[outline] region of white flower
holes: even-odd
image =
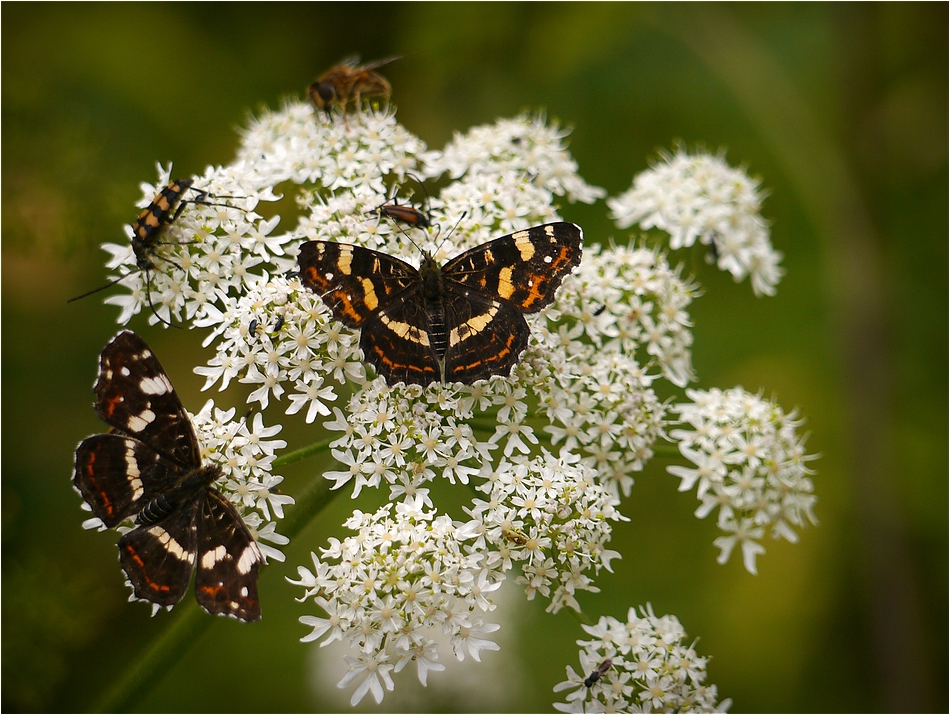
[[[567,679],[554,686],[555,693],[570,690],[564,703],[555,703],[555,708],[562,712],[717,712],[726,711],[731,704],[730,700],[718,702],[717,686],[705,685],[707,659],[698,656],[693,646],[686,643],[686,633],[675,616],[656,617],[648,603],[638,616],[635,608],[629,608],[625,623],[609,616],[601,617],[595,626],[581,626],[593,639],[576,641],[584,649],[579,652],[580,674],[567,665]]]
[[[777,404],[737,387],[730,390],[686,391],[692,402],[673,405],[669,411],[679,416],[679,428],[671,430],[670,436],[679,442],[680,453],[696,467],[692,468],[676,465],[668,467],[668,472],[680,478],[680,491],[690,490],[695,484],[702,506],[695,512],[701,519],[718,507],[718,527],[728,535],[717,538],[714,543],[720,549],[719,562],[726,563],[735,545],[740,544],[746,569],[755,574],[755,557],[766,549],[758,542],[768,530],[773,539],[797,540],[796,528],[817,523],[813,510],[816,499],[806,463],[817,457],[805,454],[804,439],[795,432],[803,423],[795,418],[795,413],[786,416]]]
[[[370,691],[379,702],[383,696],[382,686],[393,689],[387,673],[397,664],[423,655],[419,676],[424,683],[428,671],[438,671],[439,649],[425,636],[426,628],[439,627],[451,635],[452,648],[460,660],[466,653],[479,661],[481,651],[498,649],[487,636],[499,627],[485,621],[480,614],[493,609],[489,596],[505,577],[496,569],[486,566],[484,554],[467,552],[461,547],[469,538],[447,517],[427,508],[419,495],[395,505],[387,503],[372,515],[357,511],[345,524],[359,533],[340,542],[333,539],[321,558],[313,554],[315,572],[299,567],[300,580],[290,582],[305,587],[304,598],[312,598],[328,617],[304,617],[300,620],[314,629],[303,640],[343,638],[359,655],[347,658],[350,670],[341,687],[361,675],[365,678],[352,697],[355,703]]]
[[[750,275],[755,295],[774,295],[776,287],[784,272],[779,266],[782,255],[772,248],[767,223],[759,213],[764,196],[744,171],[729,167],[722,155],[714,156],[701,152],[690,154],[680,147],[673,155],[663,153],[661,163],[635,177],[632,188],[618,197],[607,199],[613,218],[621,229],[637,224],[645,230],[655,227],[669,233],[671,250],[692,246],[697,240],[712,247],[712,258],[721,270],[728,270],[738,282]]]

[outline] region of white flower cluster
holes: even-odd
[[[806,463],[817,457],[805,453],[804,439],[795,432],[802,424],[793,413],[787,416],[777,404],[737,387],[729,390],[686,390],[692,402],[673,405],[670,411],[678,415],[680,428],[671,430],[671,437],[679,442],[679,451],[694,467],[668,466],[669,473],[681,479],[680,492],[696,488],[701,504],[695,515],[702,519],[718,507],[718,527],[728,534],[713,541],[720,550],[719,563],[726,563],[736,545],[741,547],[745,569],[756,574],[755,558],[766,550],[759,542],[768,530],[774,539],[783,538],[794,543],[799,539],[795,529],[804,527],[807,521],[816,524],[813,508],[817,500]]]
[[[257,181],[271,185],[289,181],[299,185],[319,185],[333,193],[346,188],[357,194],[385,196],[387,188],[382,177],[392,174],[401,179],[414,170],[425,148],[424,143],[396,122],[394,112],[387,109],[362,112],[358,120],[344,121],[339,115],[329,118],[325,113],[315,112],[308,103],[290,102],[279,111],[266,111],[244,131],[235,167],[254,176]]]
[[[234,377],[240,382],[257,386],[248,397],[248,402],[258,402],[263,410],[268,407],[271,398],[280,399],[288,383],[292,384],[287,413],[293,414],[306,408],[306,422],[313,422],[317,415],[330,415],[328,404],[338,399],[330,380],[342,386],[349,381],[362,381],[365,374],[355,335],[331,318],[329,311],[318,296],[304,289],[298,280],[277,277],[269,280],[264,278],[247,285],[245,294],[230,303],[224,311],[211,307],[204,318],[195,321],[195,326],[212,328],[205,345],[217,339],[216,355],[210,359],[207,366],[195,368],[195,372],[206,377],[205,390],[220,381],[220,390],[225,390]]]
[[[213,205],[192,201],[164,231],[150,275],[139,272],[131,246],[106,246],[131,295],[112,297],[124,322],[153,302],[161,321],[183,320],[206,330],[215,355],[196,371],[223,391],[234,381],[254,386],[248,400],[267,410],[273,401],[336,434],[329,448],[340,466],[325,473],[337,489],[352,483],[352,494],[387,486],[390,502],[371,515],[357,511],[345,524],[357,533],[313,556],[314,571],[300,566],[298,582],[324,615],[300,617],[313,631],[302,640],[343,641],[352,649],[341,688],[355,682],[354,705],[370,692],[378,703],[393,686],[392,676],[414,660],[420,682],[443,668],[433,629],[449,635],[458,660],[498,647],[488,636],[500,626],[485,621],[493,593],[515,566],[528,598],[548,597],[548,610],[578,609],[577,591],[598,592],[593,579],[620,554],[608,548],[619,503],[667,430],[667,408],[652,387],[660,378],[683,388],[693,379],[690,303],[700,293],[657,249],[586,245],[581,265],[542,314],[529,316],[531,341],[511,374],[472,384],[390,385],[366,372],[356,332],[335,321],[320,297],[301,287],[295,260],[305,240],[338,241],[380,250],[418,266],[424,250],[441,262],[505,233],[559,219],[557,200],[592,203],[606,194],[582,179],[564,141],[568,133],[539,116],[524,115],[460,133],[441,151],[433,151],[398,123],[391,107],[346,116],[293,102],[251,121],[235,162],[194,180]],[[796,421],[752,395],[687,391],[695,404],[675,406],[681,452],[698,468],[670,467],[686,490],[698,482],[702,517],[719,505],[719,523],[731,536],[717,540],[724,561],[739,540],[751,572],[764,529],[791,540],[815,504]],[[619,225],[668,230],[672,249],[706,242],[721,267],[740,279],[750,274],[754,292],[772,294],[782,273],[759,211],[758,187],[719,158],[680,152],[636,179],[633,189],[608,203]],[[631,609],[627,624],[602,618],[581,661],[587,672],[603,669],[598,680],[572,694],[560,709],[709,710],[715,707],[716,689],[703,687],[705,661],[681,643],[685,635],[674,617],[655,618],[649,608],[640,619]],[[255,536],[281,545],[274,522],[292,500],[275,489],[282,479],[269,473],[275,450],[285,446],[256,414],[251,428],[208,404],[195,419],[206,460],[221,462],[226,474],[219,487],[242,511]],[[469,520],[459,523],[436,511],[428,485],[436,479],[469,484],[479,495],[465,509]],[[265,220],[253,212],[259,201],[273,201],[290,187],[300,211],[293,228],[277,236],[278,216]],[[380,215],[381,205],[407,202],[424,209],[429,227],[402,225]],[[570,668],[561,690],[584,683]],[[441,189],[430,197],[422,179],[441,180]],[[158,189],[148,186],[145,206]]]
[[[443,670],[437,641],[425,631],[439,629],[451,638],[452,649],[460,661],[468,655],[478,661],[482,650],[497,650],[498,646],[487,637],[500,626],[485,621],[482,615],[494,609],[490,595],[499,588],[504,578],[498,569],[487,565],[484,553],[462,549],[468,537],[459,530],[450,517],[425,510],[423,499],[419,497],[385,505],[372,515],[357,511],[344,525],[358,533],[341,541],[333,539],[320,558],[312,553],[314,571],[298,566],[299,581],[290,581],[307,589],[301,601],[311,598],[327,614],[327,618],[304,616],[299,620],[314,629],[302,641],[322,639],[324,645],[340,639],[349,642],[358,655],[345,657],[350,667],[339,688],[360,679],[350,704],[356,705],[369,692],[378,704],[394,685],[390,675],[414,661],[420,682],[425,686],[428,672]]]
[[[514,563],[520,564],[522,573],[515,581],[524,585],[528,599],[532,600],[537,593],[550,598],[547,610],[555,613],[565,606],[581,611],[574,594],[579,591],[599,592],[587,572],[598,573],[601,567],[611,570],[610,561],[621,554],[606,547],[611,535],[610,521],[627,520],[616,509],[618,501],[607,489],[596,482],[591,471],[568,456],[557,458],[545,451],[534,459],[517,457],[511,462],[504,460],[495,468],[485,467],[482,474],[487,480],[476,488],[487,495],[487,501],[475,499],[471,509],[465,508],[472,518],[463,529],[463,533],[477,536],[474,548],[485,553],[487,565],[508,572]]]
[[[497,378],[488,383],[474,386],[452,385],[434,385],[425,390],[415,386],[398,385],[389,388],[381,378],[371,382],[351,397],[346,415],[335,408],[336,419],[325,423],[328,429],[345,433],[330,444],[334,458],[343,466],[343,470],[326,472],[324,477],[335,481],[335,489],[353,481],[353,498],[365,487],[376,488],[384,484],[389,486],[391,499],[422,497],[428,506],[432,506],[425,484],[438,477],[467,484],[489,458],[493,443],[478,440],[471,424],[477,404],[483,409],[513,395],[511,383]]]
[[[619,353],[636,359],[648,369],[656,365],[664,377],[677,386],[684,387],[694,376],[690,349],[692,344],[691,321],[686,309],[699,292],[695,285],[682,279],[679,268],[673,271],[660,251],[614,245],[606,249],[596,244],[585,248],[584,260],[572,278],[566,281],[558,297],[556,313],[548,312],[549,323],[554,323],[552,330],[567,326],[567,332],[559,332],[559,340],[573,345],[575,340],[564,340],[564,336],[579,337],[582,333],[600,352]]]
[[[731,168],[722,157],[700,152],[691,155],[681,147],[674,155],[664,154],[660,163],[636,176],[632,187],[626,192],[607,201],[615,221],[621,229],[637,224],[644,230],[654,227],[669,233],[671,249],[693,246],[696,240],[713,248],[712,255],[719,269],[729,271],[738,282],[749,275],[755,295],[773,295],[784,272],[779,265],[783,255],[772,247],[767,223],[759,213],[764,196],[758,190],[758,185],[743,171]]]
[[[473,128],[465,135],[458,133],[441,153],[434,153],[426,157],[426,174],[433,178],[447,172],[454,180],[474,171],[483,175],[488,170],[498,174],[513,173],[528,179],[531,183],[558,196],[565,196],[572,202],[593,203],[607,194],[603,189],[589,185],[577,174],[578,167],[562,141],[570,134],[553,123],[548,123],[542,113],[533,117],[523,114],[513,119],[503,119],[491,124]]]
[[[659,712],[664,713],[725,712],[732,705],[729,699],[719,703],[716,685],[705,685],[707,658],[698,656],[693,645],[686,645],[687,634],[677,619],[670,615],[656,617],[649,603],[638,616],[635,608],[629,608],[626,623],[609,616],[601,617],[595,626],[581,626],[593,639],[577,643],[584,648],[579,655],[581,672],[577,674],[571,666],[566,667],[568,679],[554,686],[555,693],[573,689],[564,703],[554,703],[559,712]]]
[[[210,305],[225,305],[229,299],[242,292],[252,270],[283,254],[287,237],[270,236],[280,217],[265,220],[254,211],[259,201],[273,201],[277,198],[270,189],[252,181],[244,172],[233,167],[207,168],[204,177],[195,177],[195,186],[182,194],[183,208],[176,220],[171,215],[149,257],[155,267],[145,272],[139,268],[131,243],[132,225],[125,226],[130,242],[123,244],[105,243],[102,248],[113,255],[107,263],[108,268],[116,271],[121,284],[130,289],[132,293],[112,295],[104,302],[122,307],[118,322],[124,324],[143,309],[149,311],[149,323],[168,323],[203,316]],[[170,171],[159,166],[159,185],[142,184],[143,198],[138,205],[144,209],[170,181]]]

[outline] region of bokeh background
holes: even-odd
[[[256,110],[296,96],[320,73],[346,55],[405,57],[387,67],[402,124],[438,148],[457,130],[539,108],[574,129],[569,144],[585,178],[616,196],[673,140],[727,151],[730,163],[747,165],[771,193],[763,208],[788,272],[775,298],[758,299],[690,254],[674,256],[702,281],[706,294],[692,305],[698,385],[762,390],[809,418],[820,524],[794,545],[769,542],[757,576],[715,562],[715,525],[692,517],[696,503],[656,461],[638,480],[614,539],[624,559],[598,582],[604,592],[581,600],[588,615],[624,617],[627,607],[651,602],[657,613],[674,613],[710,660],[709,677],[735,711],[947,711],[948,663],[947,299],[948,5],[935,4],[303,4],[2,4],[2,706],[4,711],[87,710],[177,616],[126,603],[112,533],[82,532],[83,513],[69,483],[76,442],[102,428],[90,408],[97,355],[116,328],[117,309],[93,297],[67,307],[66,299],[104,282],[103,241],[123,241],[122,225],[135,219],[140,181],[156,181],[155,163],[174,161],[176,177],[232,160],[239,126]],[[298,590],[285,583],[357,505],[344,494],[286,550],[288,562],[267,567],[260,580],[266,619],[252,627],[219,618],[132,708],[147,711],[346,711],[297,617],[314,609],[294,602]],[[388,695],[380,709],[548,711],[583,634],[570,614],[545,615],[542,600],[526,604],[514,593],[505,622],[503,651],[466,664],[464,675],[478,685],[463,696],[433,688],[411,703]],[[208,359],[199,334],[148,327],[141,315],[132,323],[159,353],[187,407],[198,409],[206,397],[192,368]],[[617,235],[602,204],[562,207],[593,242]],[[315,460],[284,470],[292,494],[328,466]],[[294,448],[314,440],[313,430],[287,417],[284,436]],[[240,391],[224,395],[224,405],[242,403]]]

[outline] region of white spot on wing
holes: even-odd
[[[157,376],[145,378],[140,382],[140,388],[145,394],[154,395],[161,395],[172,392],[173,388],[168,378],[163,373]]]
[[[217,562],[221,561],[228,556],[227,551],[224,545],[219,545],[214,549],[204,553],[201,558],[201,566],[206,569],[212,568]]]
[[[140,432],[155,420],[155,414],[149,409],[143,410],[143,412],[136,416],[132,416],[129,418],[128,427],[134,433]]]
[[[262,555],[259,548],[256,543],[252,543],[245,548],[240,557],[237,564],[237,569],[239,573],[243,575],[249,573],[253,566],[262,560]]]
[[[133,492],[132,501],[136,501],[140,499],[144,492],[139,469],[134,454],[134,443],[130,442],[126,442],[126,448],[127,476],[129,481],[129,485]]]
[[[170,536],[166,530],[159,526],[153,526],[148,532],[152,534],[162,543],[168,553],[182,561],[193,561],[195,555],[185,550],[177,540]]]

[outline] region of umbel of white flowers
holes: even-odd
[[[107,244],[111,268],[131,292],[106,299],[122,308],[119,323],[152,306],[162,321],[182,321],[206,332],[215,354],[195,371],[223,391],[235,381],[254,387],[248,399],[262,410],[304,414],[307,423],[322,418],[338,468],[325,473],[335,488],[388,489],[389,503],[372,513],[355,512],[344,524],[354,535],[331,541],[293,581],[319,612],[299,619],[312,630],[302,640],[343,641],[351,647],[341,688],[354,684],[353,705],[370,693],[378,703],[394,685],[393,674],[412,664],[423,685],[447,655],[431,633],[441,630],[459,661],[495,649],[492,593],[512,576],[531,600],[540,594],[550,611],[579,608],[577,592],[597,592],[596,576],[621,555],[609,547],[613,524],[622,519],[621,504],[661,440],[675,441],[692,467],[670,467],[684,490],[697,486],[700,518],[718,507],[720,561],[739,544],[747,570],[753,571],[764,533],[791,540],[812,515],[814,496],[797,422],[772,403],[740,390],[685,393],[691,401],[670,405],[653,390],[658,380],[683,389],[693,380],[690,304],[701,292],[658,248],[608,243],[587,235],[583,261],[546,310],[529,318],[532,340],[510,375],[472,385],[388,386],[364,367],[356,333],[332,319],[326,306],[295,278],[296,255],[305,240],[330,240],[379,249],[416,265],[425,250],[441,261],[505,233],[558,219],[561,201],[593,203],[607,194],[583,181],[565,143],[566,133],[540,115],[502,120],[458,134],[442,151],[433,151],[398,123],[391,106],[348,116],[314,112],[309,105],[293,102],[257,117],[243,132],[237,159],[228,166],[210,167],[194,184],[211,195],[238,197],[217,205],[189,204],[165,235],[149,277],[138,270],[131,246]],[[607,202],[618,224],[669,233],[671,249],[706,243],[717,265],[739,280],[749,277],[756,294],[773,294],[782,272],[759,209],[762,198],[749,178],[717,157],[680,151],[637,177],[631,190]],[[675,618],[657,619],[648,611],[624,625],[603,618],[581,668],[613,662],[590,693],[604,707],[706,709],[717,707],[715,688],[703,685],[705,661],[681,643],[682,630]],[[247,477],[234,476],[251,463],[245,452],[226,459],[235,468],[223,488],[246,509],[260,511],[258,536],[281,543],[269,519],[283,512],[261,455]],[[408,230],[380,217],[376,209],[393,196],[425,206],[432,228]],[[438,478],[475,488],[462,520],[439,511],[428,488]],[[265,220],[255,209],[289,191],[300,209],[295,225],[278,233],[279,215]],[[621,627],[644,635],[645,650],[629,649],[618,640]],[[441,180],[441,189],[425,201],[417,179]],[[654,669],[658,650],[688,666]],[[588,677],[569,670],[569,688]],[[573,694],[567,706],[584,708],[584,698]],[[145,206],[156,187],[143,186]],[[160,166],[158,186],[171,178]]]

